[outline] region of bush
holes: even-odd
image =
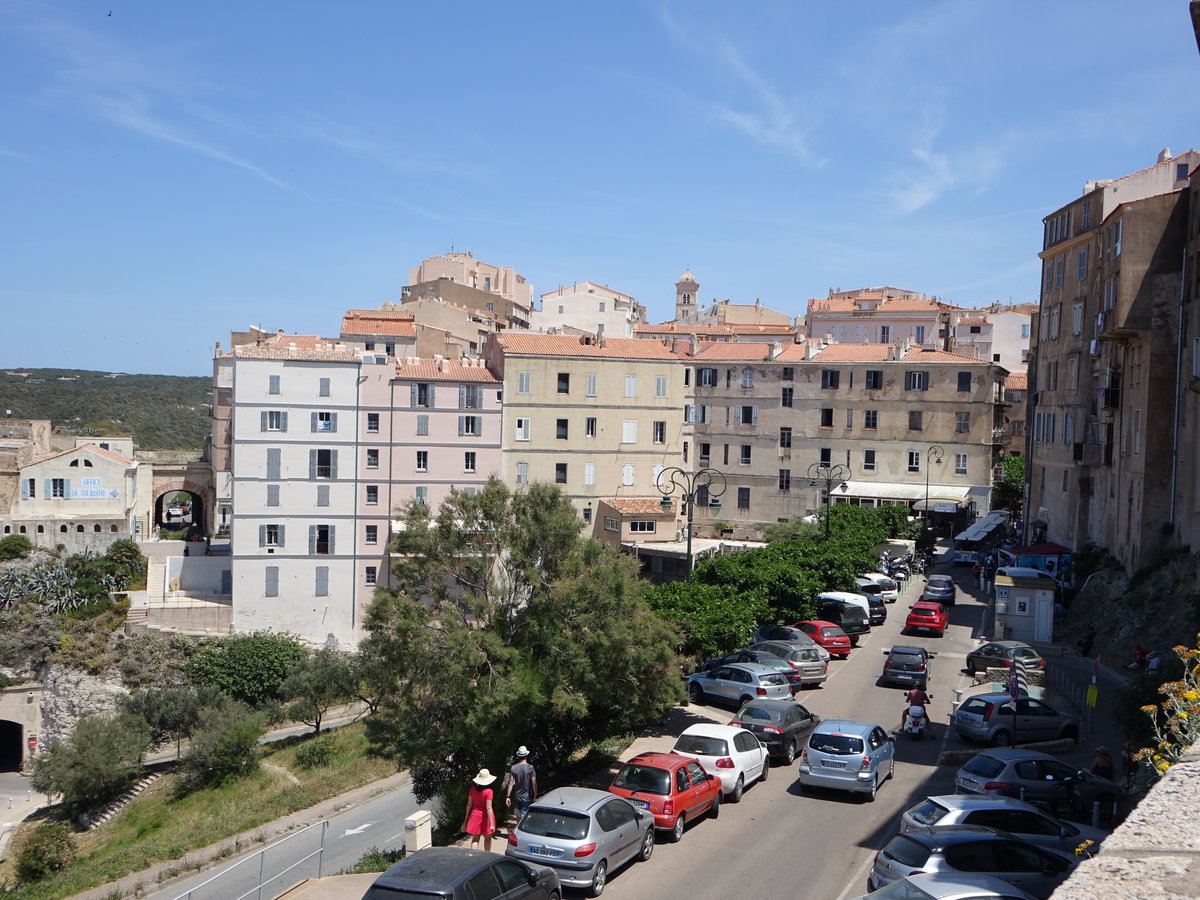
[[[353,866],[338,873],[343,875],[366,874],[383,872],[405,857],[405,849],[401,848],[386,850],[375,847],[371,847]]]
[[[202,710],[188,750],[183,760],[183,769],[188,774],[187,788],[219,785],[231,779],[249,774],[258,768],[257,745],[265,730],[261,717],[243,703],[225,698],[222,703]]]
[[[194,683],[213,685],[238,700],[255,707],[281,699],[281,687],[293,670],[307,660],[308,654],[295,636],[263,631],[210,640],[200,646],[188,664],[187,673]]]
[[[31,785],[40,793],[57,793],[62,795],[64,804],[74,812],[89,809],[117,795],[139,771],[141,759],[149,745],[149,733],[145,721],[138,716],[123,713],[113,716],[90,716],[80,720],[69,738],[64,741],[51,741],[44,752],[35,758]]]
[[[70,828],[65,822],[44,822],[25,833],[18,839],[14,852],[16,873],[19,880],[24,883],[39,881],[50,874],[67,868],[75,859],[76,850]]]
[[[296,749],[295,756],[296,763],[303,768],[311,769],[326,765],[331,761],[334,755],[334,750],[329,741],[323,740],[312,742],[301,746]]]
[[[33,548],[31,541],[23,535],[13,534],[0,539],[0,560],[9,560],[26,558]]]

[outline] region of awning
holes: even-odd
[[[923,483],[918,485],[898,483],[863,481],[850,480],[845,482],[843,486],[835,487],[832,494],[835,499],[842,496],[905,500],[923,499],[925,494],[925,488]]]
[[[975,486],[963,485],[930,485],[929,490],[928,507],[936,512],[939,504],[953,503],[957,506],[967,503]],[[927,508],[923,492],[921,498],[913,506],[914,511],[923,511]]]

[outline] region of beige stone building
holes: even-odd
[[[891,343],[903,340],[922,346],[946,347],[956,310],[922,293],[885,286],[848,291],[830,292],[827,298],[809,300],[805,324],[806,335],[839,343]]]
[[[533,303],[533,287],[511,267],[498,266],[478,260],[469,252],[451,252],[429,258],[409,270],[409,284],[402,289],[402,303],[420,299],[440,299],[461,307],[494,314],[509,328],[530,328]]]
[[[530,328],[541,332],[626,338],[635,337],[634,329],[646,320],[646,309],[630,295],[591,281],[585,281],[542,294],[540,309],[533,311]]]

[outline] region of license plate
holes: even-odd
[[[564,852],[560,849],[541,846],[530,846],[529,851],[532,855],[551,858],[560,858]]]
[[[824,760],[822,764],[824,767],[840,769],[845,769],[847,764],[843,761]]]
[[[631,799],[628,801],[635,806],[642,809],[648,809],[648,801],[637,799]]]

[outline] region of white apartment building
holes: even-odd
[[[586,281],[541,294],[541,308],[532,312],[531,331],[569,333],[611,337],[630,338],[635,336],[635,327],[646,321],[645,308],[631,296],[595,282]]]

